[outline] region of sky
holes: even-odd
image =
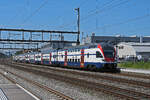
[[[129,36],[149,36],[150,30],[150,8],[149,3],[150,5],[150,0],[12,0],[1,0],[0,5],[0,28],[10,28],[29,29],[50,30],[74,31],[77,31],[77,11],[74,9],[80,7],[80,31],[84,33],[83,37],[88,36],[89,36],[93,33],[94,33],[99,36],[110,36],[114,35]],[[8,34],[6,34],[5,37],[8,37]],[[82,35],[79,36],[82,37]]]
[[[77,31],[77,12],[73,9],[80,7],[80,26],[81,32],[84,32],[84,36],[91,35],[92,32],[96,34],[97,35],[118,35],[118,34],[127,36],[136,35],[140,36],[143,35],[149,35],[150,30],[150,15],[149,17],[150,11],[150,0],[12,0],[14,1],[6,0],[1,0],[0,5],[0,27],[3,28],[15,28],[34,29],[55,30]]]

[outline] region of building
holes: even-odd
[[[118,58],[122,59],[131,58],[132,57],[133,58],[137,58],[141,59],[142,58],[146,58],[146,59],[150,58],[150,43],[130,43],[132,42],[128,43],[122,42],[117,45]]]
[[[140,36],[142,37],[134,36],[128,36],[130,37],[124,36],[119,36],[121,35],[115,36],[95,36],[95,34],[92,34],[92,36],[88,36],[82,39],[82,44],[89,44],[94,43],[109,42],[115,44],[117,44],[121,42],[131,42],[142,43],[146,43],[150,42],[150,37],[146,36],[144,37]]]

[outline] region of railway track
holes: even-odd
[[[144,75],[139,73],[131,72],[124,72],[122,73],[117,74],[115,75],[125,76],[138,78],[146,79],[150,79],[150,75]]]
[[[70,77],[58,75],[59,74],[49,73],[47,72],[34,69],[32,69],[29,67],[27,67],[19,65],[8,65],[11,66],[20,70],[21,70],[34,73],[35,74],[39,74],[45,77],[51,78],[62,81],[68,83],[76,85],[94,90],[104,92],[104,93],[119,97],[120,98],[122,98],[130,100],[136,100],[143,99],[147,100],[150,99],[150,95],[144,93],[138,92],[131,90],[121,88],[113,86],[100,83],[97,83],[84,80]]]
[[[42,89],[48,91],[48,92],[53,94],[57,96],[59,99],[64,100],[72,100],[74,99],[70,97],[65,95],[66,94],[63,94],[59,92],[44,85],[40,84],[37,82],[30,80],[25,77],[23,77],[13,72],[9,71],[5,69],[1,69],[8,73],[18,77],[19,78],[24,80],[36,86],[37,86]],[[17,82],[12,78],[11,78],[0,72],[0,74],[10,81],[15,84],[20,84]],[[34,95],[36,95],[38,97],[35,93]],[[42,100],[41,98],[40,100]]]
[[[123,76],[132,77],[145,79],[150,79],[150,75],[144,74],[146,75],[140,74],[142,73],[128,72],[125,72],[121,73],[114,73],[116,74],[112,73],[108,73],[106,74],[113,75]],[[67,73],[67,72],[70,73],[71,72],[72,73],[76,73],[75,71],[70,71],[72,70],[67,71],[67,70],[56,69],[52,68],[49,66],[41,65],[37,65],[24,63],[20,63],[12,62],[15,64],[26,65],[31,66],[35,67],[33,66],[41,68],[48,69],[56,71],[63,71]],[[81,72],[77,72],[78,75],[79,74],[81,73],[82,74]]]
[[[36,68],[34,67],[41,69],[50,70],[60,73],[65,73],[72,74],[76,75],[87,76],[91,78],[100,79],[108,80],[117,82],[121,83],[119,82],[124,83],[135,85],[140,86],[141,86],[145,87],[150,88],[150,83],[148,83],[136,80],[132,80],[116,77],[108,76],[104,75],[106,76],[102,75],[92,74],[80,72],[67,70],[56,69],[48,67],[43,67],[42,65],[42,67],[38,65],[33,65],[27,64],[28,65],[26,66],[31,67]],[[114,74],[116,75],[120,76],[118,75],[133,77],[140,78],[145,77],[143,76],[140,77],[140,75],[130,74],[124,73],[120,73],[118,74]],[[13,63],[15,64],[24,65],[26,65],[26,64],[17,63]],[[150,77],[146,76],[148,77],[145,79],[149,79]],[[113,75],[109,73],[108,73],[106,74]]]

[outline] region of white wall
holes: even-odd
[[[122,44],[118,44],[118,51],[117,49],[119,58],[124,58],[128,56],[134,56],[135,58],[136,54],[136,53],[134,49],[131,45]]]

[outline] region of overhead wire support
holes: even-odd
[[[1,30],[0,32],[0,40],[1,38]]]
[[[68,34],[69,33],[74,34],[78,34],[78,32],[70,31],[58,31],[52,30],[54,31],[48,30],[34,30],[20,29],[12,29],[0,28],[0,31],[12,31],[25,32],[38,32],[51,33],[61,33]]]
[[[5,39],[6,38],[1,38],[0,41],[11,42],[9,41],[14,42],[28,42],[33,43],[31,42],[43,43],[47,42],[54,43],[60,42],[67,43],[79,43],[79,38],[78,41],[76,40],[62,40],[64,41],[59,40],[55,39],[57,40],[52,40],[52,34],[56,34],[60,33],[61,35],[64,34],[69,34],[78,35],[79,33],[80,32],[70,31],[63,31],[51,30],[53,31],[49,30],[35,30],[21,29],[12,29],[0,28],[0,32],[20,32],[20,36],[21,35],[23,36],[18,39],[14,38],[9,39],[11,38]],[[39,39],[34,39],[33,37],[34,33],[40,33],[41,38]],[[49,34],[50,36],[50,40],[44,40],[44,34]],[[25,39],[25,34],[29,36],[29,39]]]
[[[31,44],[31,43],[27,43],[15,42],[1,42],[0,40],[0,44]],[[38,44],[36,43],[32,43],[32,44],[36,45],[34,44]]]
[[[76,8],[75,10],[77,10],[78,16],[77,22],[78,30],[77,45],[81,44],[80,43],[80,39],[79,41],[80,37],[80,8]]]

